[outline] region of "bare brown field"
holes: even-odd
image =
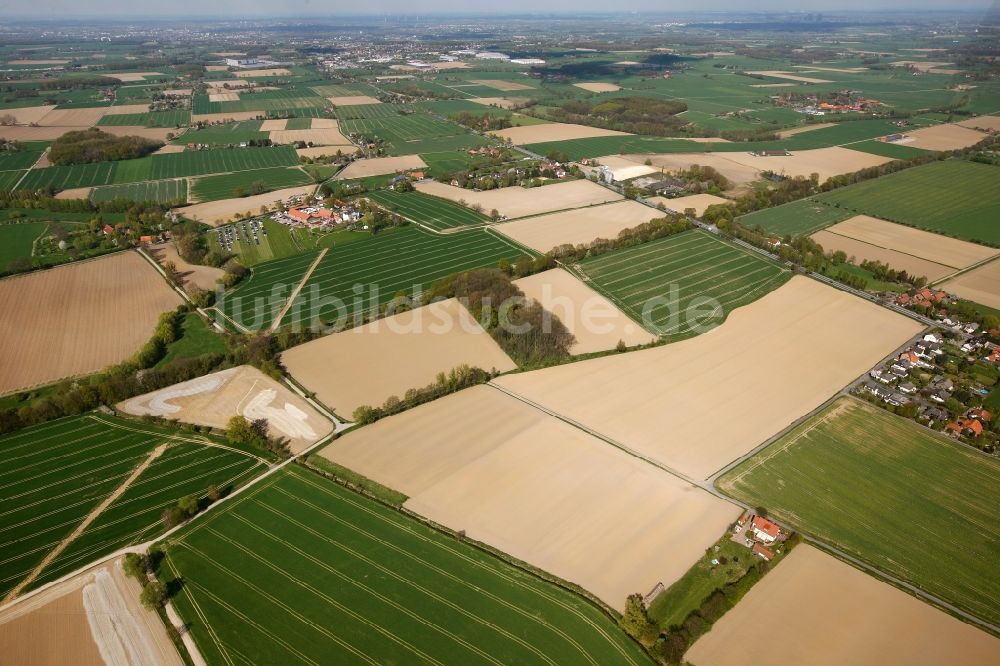
[[[778,132],[778,136],[783,139],[802,133],[833,126],[837,123],[815,123],[813,124],[805,125],[803,126],[785,130]]]
[[[506,80],[501,80],[485,79],[483,80],[472,80],[471,83],[473,83],[489,87],[505,92],[524,90],[532,90],[533,86]]]
[[[706,478],[821,404],[920,330],[919,323],[805,277],[798,276],[750,305],[734,310],[724,324],[696,337],[657,348],[602,358],[494,379],[497,384],[607,436],[688,476]]]
[[[968,128],[976,129],[988,132],[995,132],[1000,131],[1000,116],[978,116],[978,117],[967,119],[954,124]]]
[[[235,57],[247,55],[242,52],[212,52],[211,55],[217,56],[221,58],[230,57]]]
[[[801,544],[691,647],[685,658],[695,665],[734,666],[747,663],[746,648],[764,635],[771,635],[780,644],[781,662],[817,666],[896,664],[935,666],[941,664],[986,665],[1000,663],[1000,640],[965,623],[807,544]]]
[[[959,296],[993,308],[1000,309],[1000,260],[996,260],[982,266],[943,283],[940,287]]]
[[[767,77],[787,79],[793,81],[808,83],[830,83],[831,81],[824,79],[810,77],[806,77],[796,74],[778,70],[764,70],[760,71],[754,71],[748,72],[749,74],[767,76]]]
[[[628,133],[575,124],[561,123],[546,123],[514,127],[497,131],[492,133],[519,145],[552,141],[560,141],[596,137],[629,135]]]
[[[55,108],[55,105],[47,105],[45,106],[39,106],[8,109],[4,109],[0,110],[0,116],[12,115],[15,119],[15,123],[21,125],[26,125],[32,123],[36,123]]]
[[[431,63],[431,67],[436,70],[442,71],[456,69],[467,69],[470,67],[469,63],[460,61],[443,61],[439,62]]]
[[[219,122],[252,120],[266,115],[266,111],[261,110],[249,111],[220,113],[198,114],[192,114],[192,122]]]
[[[709,206],[720,204],[728,204],[732,202],[728,199],[710,194],[698,194],[674,198],[668,198],[659,196],[646,199],[655,204],[662,204],[668,208],[682,213],[689,208],[694,208],[696,217],[702,215]]]
[[[332,128],[335,129],[339,128],[339,124],[338,120],[331,118],[312,118],[310,128],[313,129],[328,129]]]
[[[222,279],[225,273],[222,269],[204,265],[189,264],[179,254],[173,242],[149,246],[149,254],[155,258],[161,265],[167,262],[171,262],[175,265],[183,285],[187,287],[192,285],[200,289],[211,291],[215,290],[217,281]]]
[[[34,127],[30,126],[4,126],[0,125],[0,138],[19,141],[51,141],[58,138],[67,132],[71,131],[88,129],[90,126],[77,126],[73,127],[53,126],[49,127],[43,126]]]
[[[120,105],[114,105],[106,109],[105,115],[121,115],[143,113],[149,112],[150,106],[147,104],[122,104]]]
[[[285,130],[287,123],[287,119],[268,119],[261,122],[260,131],[264,131],[268,132]]]
[[[101,126],[100,129],[105,132],[117,136],[137,136],[163,142],[167,141],[167,134],[179,135],[183,132],[174,128],[150,128],[139,126]]]
[[[487,213],[494,208],[507,218],[516,218],[572,208],[576,208],[622,200],[622,196],[587,180],[580,179],[532,188],[510,187],[487,191],[477,192],[428,180],[416,182],[416,189],[424,193],[471,205],[480,204]]]
[[[129,72],[127,73],[113,73],[103,74],[103,76],[117,79],[123,82],[143,82],[147,76],[158,76],[163,73],[157,72]]]
[[[797,151],[788,156],[776,156],[772,157],[754,156],[747,153],[725,153],[724,159],[761,171],[769,170],[789,176],[798,176],[809,178],[812,173],[817,173],[821,183],[830,177],[853,172],[892,161],[892,158],[852,150],[840,147],[830,147],[818,149]]]
[[[352,144],[346,144],[344,145],[322,146],[296,149],[297,155],[301,157],[315,158],[325,156],[335,156],[338,150],[341,150],[343,154],[352,155],[357,151],[357,147]]]
[[[793,68],[803,70],[807,69],[811,71],[833,72],[844,73],[856,73],[866,71],[870,68],[866,67],[850,67],[846,68],[842,67],[833,67],[809,65],[808,66],[798,65]]]
[[[658,173],[661,170],[652,166],[641,164],[622,156],[607,156],[598,159],[599,163],[611,170],[613,176],[616,181],[626,180],[654,173]]]
[[[192,96],[193,90],[189,88],[184,89],[172,89],[164,90],[162,94],[169,96]]]
[[[285,130],[270,131],[269,136],[273,143],[279,144],[294,143],[300,141],[317,145],[347,145],[351,143],[337,128],[325,128],[321,129]]]
[[[153,154],[168,154],[184,152],[186,148],[184,145],[165,144],[165,145],[156,150]]]
[[[739,509],[489,386],[476,386],[351,432],[322,451],[323,456],[408,495],[407,508],[585,588],[619,610],[629,593],[650,591],[659,581],[669,585],[682,575],[738,514]]]
[[[634,227],[650,220],[665,216],[662,212],[634,201],[624,200],[607,204],[531,217],[497,225],[494,229],[522,244],[544,253],[559,245],[567,244],[576,245],[589,243],[597,238],[616,239],[621,230]]]
[[[988,135],[976,130],[954,124],[944,124],[911,131],[906,134],[909,140],[906,145],[927,150],[940,151],[959,149],[974,145],[986,137]]]
[[[94,126],[105,114],[108,107],[94,107],[92,108],[60,109],[53,109],[41,119],[37,121],[40,126],[47,127],[67,127],[74,128],[80,126]]]
[[[456,299],[450,299],[371,322],[364,326],[326,336],[282,352],[282,362],[292,376],[338,414],[349,417],[359,405],[380,406],[391,394],[401,398],[410,388],[421,388],[434,382],[438,373],[448,371],[463,364],[489,370],[508,371],[517,367]]]
[[[643,154],[622,156],[622,158],[641,165],[648,159],[654,166],[669,172],[689,168],[694,165],[709,166],[715,169],[736,185],[749,183],[759,179],[759,174],[757,169],[733,161],[724,156],[729,153],[680,153],[674,154]],[[606,158],[599,158],[600,162]]]
[[[426,168],[426,163],[417,155],[408,155],[410,156],[376,158],[356,160],[350,164],[335,177],[339,180],[343,180],[394,173],[411,169]]]
[[[536,300],[549,312],[559,318],[575,337],[576,341],[569,351],[574,355],[586,354],[614,349],[621,340],[629,348],[657,341],[656,336],[643,329],[603,296],[599,294],[567,271],[557,268],[513,281],[527,297]]]
[[[302,398],[285,386],[251,366],[239,366],[206,375],[121,402],[115,408],[125,413],[140,416],[151,415],[214,428],[225,429],[230,418],[240,414],[250,421],[266,419],[271,435],[288,439],[290,452],[299,453],[332,432],[333,426]]]
[[[126,251],[94,260],[71,264],[44,271],[0,280],[0,312],[5,313],[0,323],[0,368],[0,394],[73,376],[91,373],[127,359],[145,343],[153,332],[160,314],[177,306],[181,299],[151,266],[135,252]]]
[[[228,71],[229,67],[228,65],[206,65],[204,70],[211,72]]]
[[[923,259],[915,256],[883,247],[876,246],[848,236],[840,235],[831,230],[822,230],[813,234],[811,238],[820,244],[825,251],[842,251],[859,263],[863,260],[882,262],[897,270],[904,270],[911,275],[924,277],[929,281],[937,280],[954,272],[954,268]]]
[[[304,186],[277,190],[259,195],[200,203],[174,209],[179,213],[191,219],[214,226],[220,225],[233,216],[249,211],[256,213],[261,206],[272,207],[277,200],[284,200],[297,195],[310,195],[316,190],[314,185]]]
[[[479,98],[471,98],[466,101],[468,101],[487,106],[494,106],[505,109],[511,109],[527,100],[526,99],[518,98],[485,97],[481,97]]]
[[[276,68],[274,69],[263,69],[241,70],[234,72],[235,76],[239,78],[270,77],[285,76],[290,76],[291,72],[286,68]]]
[[[350,96],[336,96],[326,98],[335,106],[346,106],[361,105],[380,104],[381,102],[376,98],[364,95],[354,95]]]
[[[38,59],[34,60],[30,59],[24,59],[20,60],[12,60],[8,61],[8,64],[15,65],[60,65],[69,63],[71,61],[64,59]]]
[[[587,83],[575,83],[574,86],[588,91],[597,93],[608,92],[614,92],[622,89],[620,86],[614,84],[598,82],[589,82]]]
[[[923,72],[927,72],[930,70],[935,69],[952,64],[951,62],[927,61],[904,60],[887,63],[892,66],[901,67],[911,66],[918,71]]]
[[[233,102],[241,100],[238,92],[218,92],[214,93],[209,93],[208,96],[210,102]]]
[[[84,187],[82,188],[75,188],[63,190],[57,193],[54,198],[59,199],[85,199],[89,198],[91,187]]]
[[[750,87],[755,88],[772,88],[793,87],[798,84],[792,83],[772,83],[770,84],[750,84],[749,88]]]
[[[103,666],[107,663],[135,665],[180,666],[183,662],[170,640],[157,614],[139,604],[140,589],[137,582],[126,577],[121,569],[120,559],[93,568],[6,607],[0,611],[0,651],[10,663],[55,666],[70,664],[82,666]]]
[[[860,241],[878,247],[894,250],[947,267],[960,269],[982,261],[998,254],[1000,250],[885,221],[880,219],[864,215],[858,215],[829,227],[826,231]]]
[[[237,89],[247,88],[264,89],[257,86],[255,82],[236,79],[229,79],[227,80],[210,80],[205,82],[209,89],[216,92],[220,91],[224,92],[228,89],[232,88]]]

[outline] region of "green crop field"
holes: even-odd
[[[281,323],[285,325],[314,322],[317,317],[326,322],[334,321],[349,314],[366,311],[391,300],[402,290],[409,295],[428,288],[436,281],[456,272],[486,267],[495,267],[503,257],[513,263],[528,252],[514,246],[490,230],[476,229],[444,235],[433,234],[413,226],[378,234],[367,240],[332,247],[321,261]]]
[[[445,229],[469,226],[480,226],[490,221],[486,216],[451,201],[417,192],[400,193],[390,190],[378,190],[365,195],[377,203],[414,221],[438,231]]]
[[[947,160],[909,169],[823,194],[815,198],[821,203],[970,241],[1000,246],[1000,227],[997,223],[997,212],[1000,208],[1000,167],[961,160]]]
[[[341,121],[360,119],[399,118],[404,116],[399,112],[408,108],[400,105],[388,104],[369,104],[367,105],[355,105],[341,106],[336,108],[336,117]]]
[[[329,84],[314,86],[310,89],[316,94],[323,97],[338,97],[368,95],[373,95],[378,91],[368,84],[357,82],[352,82],[348,84]]]
[[[155,201],[163,203],[186,202],[188,192],[187,179],[178,179],[140,182],[128,184],[104,186],[94,188],[90,193],[90,199],[95,202],[107,201],[119,198],[124,198],[142,202]]]
[[[811,198],[804,199],[779,206],[754,212],[741,216],[738,220],[741,224],[749,228],[761,227],[768,233],[783,237],[787,235],[809,235],[855,215],[850,211],[825,205]]]
[[[192,198],[200,202],[233,198],[250,194],[252,185],[258,182],[264,183],[265,191],[304,185],[314,182],[310,176],[297,167],[276,167],[251,170],[228,174],[200,177],[192,185]]]
[[[786,282],[791,274],[776,264],[753,253],[725,242],[702,230],[691,230],[682,233],[584,260],[577,268],[591,286],[611,299],[637,322],[652,332],[672,340],[690,337],[722,323],[731,311],[754,301]]]
[[[299,467],[289,466],[169,541],[160,577],[184,581],[174,602],[208,664],[259,663],[292,664],[345,663],[394,664],[419,663],[496,663],[646,664],[650,659],[602,611],[576,595]]]
[[[10,190],[14,188],[24,175],[26,171],[14,171],[10,170],[8,171],[0,171],[0,191],[5,190]]]
[[[424,113],[413,113],[405,116],[397,115],[361,119],[341,120],[340,127],[342,132],[362,135],[369,138],[378,136],[387,143],[387,151],[394,155],[402,155],[448,151],[457,151],[486,144],[486,140],[477,135],[470,134],[461,126]],[[357,109],[362,107],[346,107],[350,109]]]
[[[39,143],[23,144],[32,148],[26,147],[19,150],[8,150],[0,151],[0,171],[23,170],[30,168],[39,158],[43,152],[43,148],[33,148]]]
[[[317,255],[317,251],[312,251],[261,263],[254,266],[252,275],[217,302],[215,310],[222,312],[228,318],[251,330],[263,329],[270,325]]]
[[[324,98],[317,95],[307,88],[300,89],[287,89],[254,92],[240,91],[240,99],[236,101],[218,102],[211,102],[208,95],[195,95],[192,99],[192,113],[197,114],[243,112],[252,111],[261,111],[268,112],[289,111],[297,109],[315,109],[319,111],[328,106],[329,102]]]
[[[293,147],[289,146],[257,148],[253,147],[190,151],[179,153],[154,155],[152,158],[151,180],[242,171],[283,166],[297,166],[298,157]]]
[[[202,355],[212,353],[225,354],[228,348],[223,338],[212,329],[202,318],[198,313],[190,312],[185,316],[181,326],[181,337],[168,345],[165,356],[158,362],[157,366],[167,365],[176,358],[196,358]]]
[[[118,170],[123,168],[129,173],[134,173],[137,177],[131,180],[145,180],[149,178],[150,158],[117,162],[104,162],[67,166],[51,166],[31,170],[21,182],[18,189],[38,189],[51,186],[55,190],[113,184],[119,182],[130,182],[130,180],[120,181],[116,175]],[[142,164],[140,165],[127,164],[131,162]],[[146,167],[136,170],[136,166]]]
[[[98,126],[139,126],[165,128],[185,127],[190,124],[191,114],[187,109],[172,109],[174,110],[130,114],[106,115],[98,122]]]
[[[719,482],[720,489],[753,505],[766,507],[772,515],[873,565],[992,623],[1000,622],[1000,610],[994,601],[1000,597],[1000,578],[995,574],[1000,564],[1000,524],[995,519],[996,498],[1000,495],[1000,461],[955,443],[912,422],[852,398],[844,397],[722,477]]]
[[[34,241],[41,236],[48,226],[47,222],[24,222],[16,223],[0,224],[0,271],[4,270],[8,264],[18,258],[31,256]]]
[[[166,428],[94,414],[64,418],[0,437],[0,550],[5,554],[0,563],[0,596],[5,595],[28,576],[58,544],[68,537],[162,443],[168,448],[45,567],[33,585],[38,585],[58,577],[116,548],[148,539],[162,531],[161,516],[164,509],[182,497],[193,494],[203,497],[210,484],[222,488],[237,486],[263,468],[263,461],[252,455],[212,446],[213,440],[199,435],[197,439]]]
[[[263,121],[257,120],[239,122],[209,126],[199,130],[189,130],[176,137],[171,143],[181,145],[185,145],[189,143],[215,145],[236,145],[244,141],[262,141],[268,139],[268,132],[259,131]]]

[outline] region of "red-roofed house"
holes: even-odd
[[[773,522],[761,516],[755,516],[752,520],[752,530],[755,538],[765,543],[773,543],[778,537],[781,531],[779,526]]]
[[[974,408],[967,414],[970,418],[986,422],[990,422],[992,418],[991,412],[980,408]]]
[[[775,556],[775,555],[772,551],[757,543],[754,543],[752,549],[753,554],[757,555],[766,561],[772,560]]]
[[[966,419],[961,422],[962,428],[974,437],[978,437],[982,434],[984,430],[981,422],[973,419]]]
[[[103,232],[104,234],[109,236],[113,234],[114,230],[112,226],[108,224],[105,224],[103,228]]]
[[[303,210],[295,208],[288,209],[288,214],[292,219],[303,222],[307,222],[310,218],[310,214]]]

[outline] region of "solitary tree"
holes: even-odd
[[[153,610],[163,605],[167,598],[167,590],[165,585],[158,581],[151,581],[144,586],[140,597],[141,603],[147,608]]]

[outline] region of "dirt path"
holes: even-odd
[[[270,327],[271,332],[277,330],[281,321],[308,280],[311,276],[315,269],[328,251],[328,248],[324,248],[316,258],[293,291],[283,307],[273,321]]]
[[[93,523],[117,498],[121,496],[140,475],[166,450],[168,443],[163,443],[154,449],[133,471],[123,482],[96,507],[90,512],[72,532],[47,554],[43,560],[8,594],[4,601],[9,601],[16,597],[22,590],[33,582],[49,564]]]

